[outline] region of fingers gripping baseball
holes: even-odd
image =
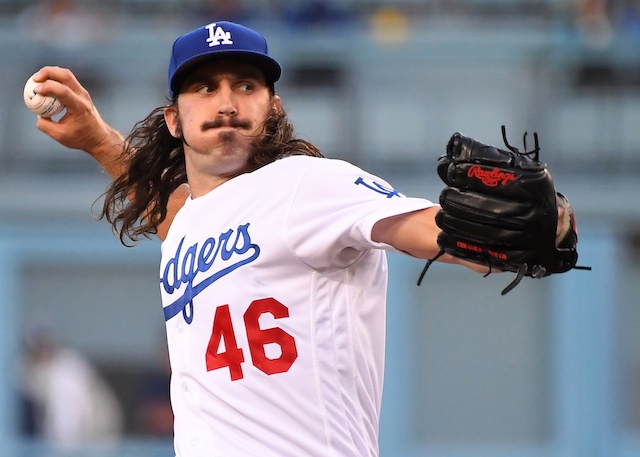
[[[28,108],[35,114],[46,118],[50,118],[59,113],[64,109],[64,105],[55,97],[41,94],[35,90],[38,84],[31,76],[27,81],[24,87],[23,94],[24,101]]]
[[[86,89],[82,86],[70,70],[58,67],[44,67],[33,75],[33,79],[37,84],[33,88],[34,92],[46,96],[55,97],[66,108],[66,112],[58,121],[47,117],[39,116],[36,124],[37,128],[66,147],[91,152],[97,150],[110,140],[114,132],[102,119]]]

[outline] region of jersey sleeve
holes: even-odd
[[[329,268],[345,268],[359,258],[363,251],[374,248],[390,250],[395,250],[392,246],[371,240],[371,231],[376,222],[385,218],[430,207],[435,205],[427,199],[406,197],[381,178],[367,172],[347,162],[333,159],[320,159],[314,161],[303,173],[294,193],[285,223],[285,236],[293,253],[307,264],[316,269]]]

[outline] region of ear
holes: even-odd
[[[272,107],[274,111],[278,112],[278,113],[282,111],[282,108],[281,99],[279,95],[274,95],[272,98]]]
[[[173,105],[171,105],[164,108],[164,116],[167,127],[171,135],[175,138],[180,138],[179,123],[179,118],[178,114],[177,107]]]

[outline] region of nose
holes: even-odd
[[[218,103],[218,115],[223,116],[235,116],[237,112],[236,98],[231,87],[226,84],[222,84],[219,90],[217,99]]]

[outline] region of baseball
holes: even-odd
[[[61,112],[64,106],[56,97],[42,95],[35,93],[34,88],[37,84],[33,79],[32,75],[27,81],[25,85],[23,95],[26,106],[34,113],[41,116],[49,118]]]

